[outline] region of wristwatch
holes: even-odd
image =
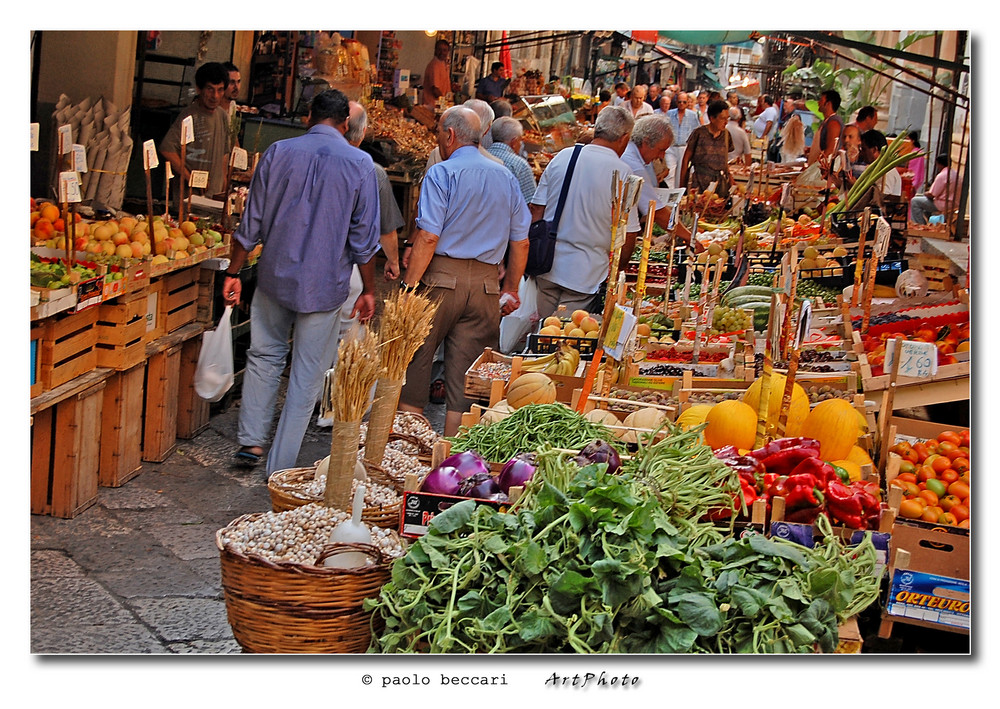
[[[227,270],[224,272],[227,277],[234,278],[238,278],[239,276],[239,272],[235,273],[232,273]]]

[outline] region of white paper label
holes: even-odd
[[[167,181],[173,178],[172,166],[169,160],[165,165],[165,177]]]
[[[77,203],[82,201],[81,196],[79,179],[77,173],[73,171],[61,172],[59,177],[60,201],[66,203]]]
[[[238,147],[234,148],[233,149],[231,157],[231,166],[237,170],[248,170],[248,154],[246,150]]]
[[[904,340],[901,344],[901,351],[898,375],[913,378],[927,378],[937,373],[937,358],[938,350],[934,343],[918,341]],[[895,359],[895,339],[886,340],[886,348],[883,368],[886,373],[891,373]]]
[[[209,172],[205,171],[195,170],[190,173],[189,185],[193,188],[206,188],[208,185]]]
[[[803,341],[807,339],[811,330],[812,308],[810,300],[804,300],[800,306],[799,316],[799,320],[794,339],[793,349],[799,349]]]
[[[888,222],[879,215],[876,222],[876,236],[873,250],[880,260],[885,258],[889,246],[891,234],[891,228]]]
[[[72,146],[73,160],[73,169],[79,173],[85,173],[88,171],[86,154],[86,147],[77,143]]]
[[[143,164],[144,170],[150,170],[159,166],[158,157],[154,140],[150,139],[143,143]]]
[[[59,127],[58,131],[59,149],[59,154],[65,154],[71,150],[73,145],[72,134],[72,125],[64,125]]]
[[[30,151],[39,151],[39,123],[31,123],[29,127],[30,127]]]
[[[187,116],[182,120],[181,129],[181,144],[187,144],[191,143],[195,140],[192,116]]]

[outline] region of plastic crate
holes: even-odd
[[[561,345],[566,344],[578,350],[583,360],[592,357],[598,345],[598,339],[594,337],[584,337],[545,335],[534,333],[528,335],[527,352],[535,354],[545,354],[557,351]]]

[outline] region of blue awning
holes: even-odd
[[[739,43],[754,39],[764,32],[751,30],[741,31],[721,31],[703,30],[699,31],[669,30],[659,30],[659,36],[687,44],[698,45],[710,45]]]

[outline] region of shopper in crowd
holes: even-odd
[[[750,141],[747,132],[741,125],[741,121],[743,118],[742,108],[731,106],[728,111],[728,120],[726,126],[727,131],[729,131],[733,145],[733,149],[728,155],[729,161],[749,166],[752,160]]]
[[[599,102],[596,107],[595,116],[601,112],[605,108],[612,104],[612,93],[606,90],[601,90],[598,96]]]
[[[728,104],[732,107],[739,107],[739,97],[736,91],[728,91],[726,98]]]
[[[491,127],[495,116],[490,105],[480,99],[469,99],[461,105],[474,111],[481,120],[481,133],[475,144],[483,156],[502,165],[504,163],[486,150],[492,142]],[[425,171],[435,164],[443,160],[440,148],[436,146],[431,152],[425,165]]]
[[[936,175],[929,189],[922,194],[913,198],[910,203],[910,213],[912,221],[916,224],[927,224],[929,215],[945,213],[957,207],[958,185],[958,175],[949,166],[949,155],[941,154],[935,158]]]
[[[494,121],[491,129],[493,141],[488,150],[493,156],[499,158],[517,180],[526,203],[530,201],[536,189],[536,184],[533,172],[527,161],[519,155],[522,147],[523,127],[519,121],[511,117],[501,117]]]
[[[901,172],[906,171],[911,173],[912,194],[917,195],[922,192],[926,179],[925,171],[926,169],[926,157],[922,155],[911,159],[904,167],[900,168]],[[901,145],[900,152],[904,154],[922,152],[919,132],[915,131],[909,132]]]
[[[659,107],[659,100],[662,93],[660,85],[657,83],[653,83],[649,85],[647,92],[646,101],[654,111]]]
[[[173,172],[184,182],[186,192],[192,171],[208,171],[208,186],[203,191],[206,196],[217,199],[224,198],[229,147],[229,116],[222,106],[230,76],[220,62],[210,62],[199,67],[195,74],[197,96],[188,107],[182,110],[160,143],[160,153],[171,165]],[[181,158],[181,130],[184,118],[192,117],[194,141],[186,144],[183,165]]]
[[[664,229],[669,225],[670,209],[657,195],[658,181],[654,163],[663,160],[666,151],[673,143],[673,132],[668,119],[661,115],[645,115],[635,120],[631,137],[621,158],[631,168],[632,173],[643,179],[638,205],[639,214],[642,220],[646,220],[650,202],[655,201],[654,222]]]
[[[408,288],[420,285],[429,297],[440,302],[429,337],[418,350],[407,371],[399,406],[402,411],[421,413],[428,402],[433,356],[443,342],[446,391],[445,436],[456,435],[463,414],[471,405],[464,395],[464,377],[467,369],[486,347],[498,348],[500,319],[519,307],[518,289],[528,255],[529,212],[516,178],[505,167],[483,157],[476,148],[481,126],[478,116],[466,106],[448,108],[437,127],[437,140],[444,160],[432,166],[425,175],[420,192],[413,246],[401,285]],[[498,267],[507,251],[508,259],[502,285],[498,279]]]
[[[728,105],[722,99],[709,104],[706,110],[709,122],[692,132],[687,142],[687,147],[681,162],[678,179],[680,187],[706,191],[713,181],[715,185],[715,195],[727,198],[733,179],[728,167],[728,155],[732,148],[730,135],[726,127],[728,120]],[[689,177],[689,171],[693,173],[693,177]]]
[[[859,210],[871,205],[882,206],[884,196],[900,197],[901,193],[902,182],[901,177],[896,170],[890,170],[855,203],[854,208]],[[887,147],[886,136],[877,130],[870,130],[861,135],[860,159],[864,166],[871,165]],[[854,172],[855,177],[859,174],[859,167],[855,165]],[[860,172],[865,168],[861,167]]]
[[[677,107],[670,109],[667,113],[674,135],[674,144],[667,152],[665,160],[668,171],[667,180],[671,188],[677,188],[679,184],[679,166],[685,152],[689,135],[700,126],[696,115],[691,108],[691,100],[690,95],[681,91],[677,96]]]
[[[638,118],[645,115],[651,115],[654,109],[646,101],[647,88],[642,85],[637,85],[632,90],[628,105],[634,119]]]
[[[630,92],[630,86],[625,82],[617,82],[613,87],[615,95],[612,101],[612,105],[618,106],[627,103]]]
[[[818,130],[814,130],[814,135],[807,162],[808,166],[817,161],[820,155],[824,155],[828,160],[838,148],[844,124],[842,120],[837,113],[841,104],[840,94],[835,90],[828,90],[821,93],[817,103],[824,119]]]
[[[709,101],[709,95],[707,91],[703,89],[698,92],[696,99],[695,112],[700,126],[701,125],[707,125],[709,121],[707,110]]]
[[[665,115],[669,112],[670,108],[671,96],[665,94],[660,96],[658,107],[654,110],[654,114],[661,115]]]
[[[778,116],[778,110],[771,95],[765,94],[762,98],[764,109],[757,117],[753,125],[753,131],[756,137],[763,140],[765,144],[770,142],[777,130]]]
[[[451,53],[450,44],[445,40],[438,40],[435,44],[434,55],[427,65],[421,78],[423,88],[422,99],[423,106],[433,109],[436,105],[438,99],[446,94],[451,90],[450,69],[449,65]]]
[[[493,110],[495,119],[498,118],[508,116],[512,116],[513,112],[513,107],[509,101],[501,98],[490,103],[490,108]]]
[[[241,84],[241,74],[237,66],[231,62],[224,62],[223,66],[227,73],[228,78],[226,87],[223,98],[220,104],[231,120],[234,116],[236,112],[236,99],[238,98]]]
[[[509,81],[505,74],[505,69],[502,62],[492,62],[490,74],[480,79],[477,85],[475,98],[490,103],[502,97],[505,89]]]
[[[878,121],[877,107],[869,105],[861,108],[858,112],[855,122],[861,134],[875,128]]]
[[[621,158],[629,142],[635,121],[626,106],[611,106],[600,113],[595,124],[593,141],[580,149],[558,228],[552,269],[549,273],[535,277],[538,294],[538,314],[541,319],[553,314],[561,304],[570,312],[576,309],[589,310],[601,285],[607,279],[612,217],[611,185],[615,171],[623,181],[631,172],[631,168]],[[566,148],[556,154],[543,172],[530,206],[532,220],[553,219],[573,149]],[[632,254],[639,229],[638,212],[634,208],[629,212],[622,254]]]
[[[350,314],[365,322],[372,317],[375,307],[373,258],[379,247],[379,202],[376,170],[370,156],[346,141],[349,100],[341,91],[330,89],[318,94],[311,104],[306,134],[276,142],[264,152],[254,173],[242,219],[232,237],[231,262],[223,282],[223,295],[226,305],[240,304],[241,286],[238,274],[248,254],[258,244],[262,245],[257,268],[257,283],[250,309],[251,342],[247,357],[239,416],[237,461],[253,465],[263,456],[275,411],[280,382],[291,348],[291,365],[285,400],[267,460],[267,474],[296,466],[304,433],[323,385],[323,376],[337,349],[341,308],[348,297],[353,266],[358,265],[364,286]]]

